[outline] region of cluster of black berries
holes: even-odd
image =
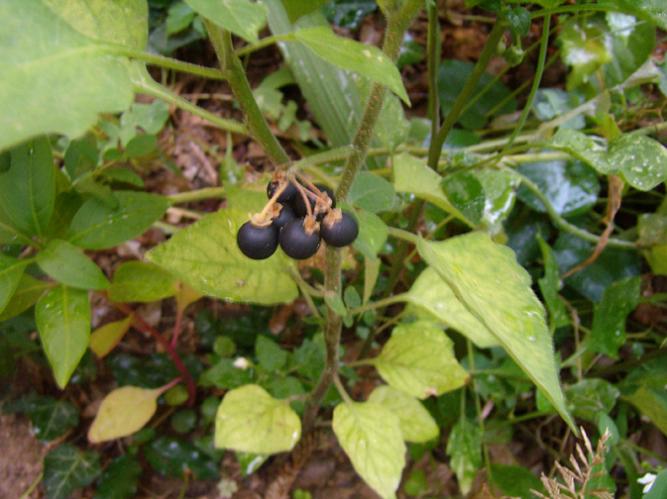
[[[237,234],[237,243],[243,254],[252,259],[264,259],[273,255],[279,243],[284,252],[292,258],[300,260],[309,258],[317,252],[322,239],[329,245],[335,247],[343,247],[352,243],[358,235],[358,225],[354,217],[349,213],[336,208],[336,200],[333,192],[326,186],[305,182],[301,183],[293,177],[289,178],[279,174],[267,185],[267,194],[270,200],[262,212],[251,217],[251,220],[242,225]]]

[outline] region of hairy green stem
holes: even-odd
[[[277,165],[286,164],[290,161],[284,149],[272,133],[254,97],[242,63],[234,52],[231,34],[209,21],[205,21],[205,25],[222,70],[228,75],[227,80],[245,116],[251,135],[260,143],[268,157]]]
[[[122,55],[133,59],[140,60],[149,64],[159,66],[168,69],[191,74],[209,79],[218,80],[224,80],[228,78],[228,73],[215,68],[211,68],[178,60],[172,58],[146,52],[133,50],[126,47],[118,46],[109,46],[108,51],[113,54]]]
[[[460,117],[462,111],[476,88],[479,81],[492,57],[496,52],[498,43],[504,31],[504,24],[498,20],[490,32],[479,59],[476,64],[464,87],[456,99],[442,126],[435,137],[432,137],[428,156],[428,163],[431,168],[436,169],[437,168],[443,145],[449,133]]]
[[[211,187],[197,190],[180,193],[167,196],[168,200],[173,204],[177,204],[193,202],[207,199],[223,197],[226,188],[222,187]]]

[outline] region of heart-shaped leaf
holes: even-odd
[[[434,419],[425,407],[415,398],[401,391],[388,386],[379,386],[369,396],[368,401],[382,405],[398,416],[403,439],[408,442],[420,443],[427,442],[436,438],[439,434],[439,429]]]

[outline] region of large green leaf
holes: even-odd
[[[109,289],[109,297],[115,302],[152,302],[176,295],[177,289],[177,281],[172,275],[155,265],[138,261],[131,261],[121,264],[115,271],[112,283]]]
[[[24,272],[27,262],[10,257],[0,253],[0,314],[2,313],[14,294]]]
[[[427,442],[436,438],[439,434],[439,430],[438,426],[433,418],[426,408],[415,398],[401,391],[388,386],[378,386],[369,396],[368,401],[382,405],[398,416],[403,439],[408,442],[421,443]]]
[[[10,300],[6,305],[4,309],[0,314],[0,322],[7,320],[20,314],[35,304],[48,289],[54,286],[54,283],[40,280],[34,278],[28,274],[24,273],[21,277]]]
[[[55,170],[49,142],[46,137],[23,144],[11,151],[11,162],[9,170],[0,174],[0,208],[10,225],[22,233],[42,235],[45,231],[53,213],[56,191]]]
[[[37,262],[42,270],[51,277],[68,286],[83,289],[101,290],[109,287],[109,282],[99,267],[92,261],[77,247],[66,241],[53,239],[47,245],[36,257]]]
[[[288,303],[295,299],[298,292],[296,286],[289,273],[291,264],[280,251],[264,261],[251,260],[242,254],[236,243],[236,235],[239,227],[248,220],[248,214],[234,209],[224,209],[216,213],[205,217],[186,229],[180,231],[167,242],[151,250],[147,255],[148,260],[167,270],[203,294],[229,300],[262,304]]]
[[[185,0],[188,5],[196,12],[210,20],[217,25],[241,37],[250,42],[254,42],[258,40],[258,31],[266,24],[266,11],[263,4],[245,0],[221,1],[223,0]]]
[[[401,432],[399,418],[384,406],[371,402],[364,403],[342,403],[335,408],[333,416],[333,430],[341,446],[350,459],[357,473],[383,498],[393,498],[400,482],[402,470],[405,464],[405,446]]]
[[[299,418],[289,405],[288,401],[274,399],[264,389],[257,385],[246,385],[228,392],[220,405],[216,416],[215,437],[215,447],[259,454],[272,454],[291,450],[298,441],[301,435],[301,423]]]
[[[64,388],[88,347],[90,333],[91,313],[87,292],[62,286],[58,286],[41,298],[37,304],[35,312],[35,320],[44,351],[53,371],[56,382],[60,388]]]
[[[113,195],[118,204],[114,209],[98,199],[92,198],[85,202],[77,212],[71,222],[68,239],[71,243],[86,249],[103,249],[115,246],[140,235],[164,214],[169,205],[169,201],[161,196],[140,192],[128,191],[116,191]]]
[[[512,249],[494,243],[486,234],[475,232],[456,237],[443,242],[429,242],[420,238],[418,248],[421,255],[439,274],[466,308],[496,339],[552,403],[567,423],[575,427],[566,408],[563,394],[560,387],[551,336],[546,326],[544,308],[532,291],[530,275],[517,263]]]
[[[395,328],[390,339],[384,346],[380,354],[371,361],[385,381],[391,386],[420,399],[438,395],[462,387],[468,378],[467,374],[457,361],[453,351],[453,343],[435,323],[424,321],[402,324]]]
[[[609,163],[613,165],[616,170],[620,172],[625,180],[631,185],[637,189],[644,191],[650,190],[667,180],[667,148],[652,138],[640,135],[624,135],[610,144],[608,158]]]
[[[414,306],[427,311],[445,325],[453,328],[470,339],[478,346],[482,348],[497,346],[499,342],[466,308],[458,299],[452,290],[433,268],[428,267],[420,274],[407,294],[407,300]]]
[[[0,17],[3,21],[3,30],[0,39],[0,71],[3,77],[0,83],[0,128],[3,132],[0,142],[0,150],[41,134],[60,133],[74,137],[81,135],[97,121],[99,113],[121,111],[129,107],[133,99],[132,85],[128,75],[126,59],[109,55],[116,50],[104,42],[129,45],[133,48],[143,48],[147,30],[147,6],[144,0],[123,0],[116,2],[73,0],[7,0],[0,3]]]
[[[101,469],[98,453],[91,451],[83,452],[72,444],[66,443],[50,451],[44,458],[44,477],[43,481],[48,499],[67,499],[71,497],[75,490],[90,485],[100,473]]]

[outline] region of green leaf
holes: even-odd
[[[288,352],[284,350],[273,341],[266,337],[261,335],[257,337],[255,345],[255,353],[260,366],[270,372],[274,372],[283,368],[287,362]]]
[[[143,453],[146,459],[155,470],[162,474],[181,479],[187,474],[192,474],[196,480],[219,480],[219,462],[197,448],[194,444],[166,436],[162,436],[143,447]]]
[[[466,494],[471,490],[472,484],[476,476],[478,471],[482,466],[482,433],[478,425],[465,418],[461,418],[453,427],[447,443],[447,453],[450,457],[451,461],[450,465],[456,474],[462,494]]]
[[[479,348],[488,348],[500,344],[473,315],[469,313],[448,285],[438,274],[435,269],[428,266],[419,276],[413,284],[407,295],[407,299],[413,306],[428,312],[430,316],[436,318],[443,324],[456,330],[473,341]]]
[[[108,323],[98,328],[91,334],[90,343],[90,349],[100,358],[105,357],[121,340],[130,328],[132,321],[132,317],[126,317],[125,319]]]
[[[136,496],[139,479],[142,473],[142,468],[139,462],[135,456],[128,454],[124,454],[114,459],[104,471],[101,476],[95,491],[94,499],[130,499]]]
[[[263,4],[245,0],[222,1],[216,0],[185,0],[188,5],[195,11],[220,27],[233,33],[243,38],[249,42],[256,42],[258,39],[258,31],[266,24],[266,11]]]
[[[75,245],[88,249],[105,249],[115,246],[140,235],[148,229],[155,221],[161,217],[169,206],[169,201],[160,196],[140,192],[126,191],[115,191],[112,195],[119,205],[113,209],[98,199],[90,199],[84,203],[75,215],[70,225],[68,240]]]
[[[28,263],[27,261],[19,260],[0,253],[0,314],[2,314],[12,298],[19,284],[24,273],[24,270]]]
[[[520,180],[510,172],[496,170],[487,168],[473,170],[474,175],[478,179],[482,186],[485,198],[481,222],[492,234],[500,233],[503,229],[502,223],[511,213],[516,197],[517,188],[520,184]]]
[[[590,210],[598,199],[600,188],[596,172],[585,164],[577,161],[546,161],[543,162],[524,164],[519,167],[519,172],[527,177],[535,183],[549,200],[557,212],[566,217],[570,217],[583,214]],[[531,192],[527,188],[522,186],[518,192],[518,197],[531,208],[541,213],[545,213],[546,209],[541,201]]]
[[[601,174],[606,175],[615,172],[615,168],[608,160],[606,148],[597,137],[589,136],[579,131],[561,127],[552,139],[552,145],[557,148],[563,150],[592,167]]]
[[[533,105],[532,111],[537,119],[543,122],[549,121],[573,109],[576,105],[580,103],[575,94],[571,94],[559,88],[545,88],[537,91]],[[579,129],[584,128],[586,122],[584,115],[578,115],[564,123],[559,127],[566,128]]]
[[[59,133],[74,137],[80,136],[97,121],[99,113],[112,113],[119,112],[129,107],[133,99],[132,85],[129,78],[126,59],[109,55],[113,50],[105,42],[130,45],[141,50],[145,44],[147,28],[147,5],[145,1],[124,0],[111,4],[102,0],[89,1],[77,0],[56,1],[50,0],[6,0],[0,6],[0,17],[4,20],[3,37],[0,41],[0,66],[3,76],[0,86],[0,127],[3,131],[0,150],[42,134]]]
[[[623,346],[626,340],[625,325],[627,317],[639,305],[640,297],[641,277],[635,276],[618,281],[606,288],[601,301],[595,305],[593,323],[588,341],[588,348],[592,351],[606,355],[617,359],[619,348]]]
[[[148,260],[164,268],[203,294],[233,301],[248,302],[266,305],[280,303],[289,303],[297,297],[298,292],[296,286],[289,273],[290,263],[285,255],[278,252],[268,259],[259,261],[247,258],[239,250],[236,241],[236,234],[239,227],[248,220],[248,213],[232,209],[224,209],[214,214],[206,216],[196,223],[174,235],[169,241],[151,250],[147,255]]]
[[[496,463],[491,463],[491,473],[493,484],[502,492],[504,496],[517,497],[533,497],[530,491],[535,490],[541,493],[545,492],[544,487],[538,478],[527,469],[521,466],[508,465]]]
[[[543,306],[532,291],[530,275],[516,262],[513,250],[495,243],[485,234],[475,232],[436,243],[420,239],[417,246],[421,255],[438,273],[450,287],[459,300],[478,321],[483,324],[551,402],[563,418],[569,425],[574,426],[566,408],[558,377],[551,338],[545,322]]]
[[[250,370],[236,367],[233,360],[228,358],[222,358],[203,373],[199,380],[199,384],[205,387],[212,386],[223,389],[234,389],[252,382],[253,380],[253,374]]]
[[[271,454],[290,451],[298,441],[301,435],[301,423],[299,417],[290,407],[288,402],[275,399],[268,394],[264,389],[257,385],[247,385],[227,392],[217,412],[215,430],[215,447],[260,454]]]
[[[634,14],[659,26],[662,30],[667,30],[667,7],[662,0],[610,0],[610,1],[626,11]]]
[[[157,409],[156,399],[162,394],[162,389],[148,389],[131,386],[126,386],[116,389],[107,394],[102,401],[95,418],[88,432],[88,440],[95,444],[128,436],[138,431],[146,425]]]
[[[78,409],[70,403],[64,400],[60,400],[50,397],[37,395],[33,393],[23,397],[16,401],[9,404],[7,408],[10,412],[17,412],[25,414],[30,418],[35,436],[42,441],[51,441],[63,435],[68,431],[78,425],[79,421]]]
[[[65,443],[50,451],[44,458],[44,475],[43,482],[47,497],[51,499],[68,499],[76,490],[90,485],[100,473],[99,454],[93,451],[81,451],[73,445]]]
[[[5,321],[22,313],[34,305],[47,290],[53,287],[54,283],[38,280],[27,274],[23,274],[20,279],[17,285],[13,295],[0,315],[0,322]]]
[[[457,361],[453,352],[453,344],[440,328],[432,322],[422,321],[408,324],[402,324],[394,328],[391,339],[384,345],[380,355],[370,360],[382,377],[390,386],[423,400],[432,395],[436,396],[463,386],[468,378],[467,374]]]
[[[52,216],[55,203],[56,186],[55,171],[50,145],[46,137],[23,144],[11,151],[11,165],[8,171],[0,173],[0,209],[5,215],[9,223],[19,231],[28,234],[43,235]],[[3,105],[0,99],[0,111]],[[2,119],[0,112],[0,123]]]
[[[649,137],[641,135],[624,135],[610,143],[608,160],[630,185],[641,191],[649,191],[667,180],[667,149],[659,142]]]
[[[301,17],[314,11],[322,7],[328,0],[283,0],[284,6],[290,21],[294,22]]]
[[[590,422],[595,423],[598,419],[598,414],[609,414],[613,409],[621,392],[614,386],[608,382],[602,379],[592,378],[587,378],[567,388],[566,393],[568,404],[571,408],[575,416]]]
[[[116,270],[108,294],[111,299],[116,302],[141,302],[148,303],[158,301],[175,295],[178,291],[177,280],[170,274],[156,265],[139,261],[132,261],[121,264]]]
[[[538,235],[538,240],[542,254],[544,265],[544,276],[537,281],[548,310],[553,329],[570,324],[568,312],[564,303],[558,295],[562,285],[558,266],[552,250],[542,237]]]
[[[383,178],[370,172],[360,172],[356,177],[350,188],[347,199],[351,203],[357,207],[368,211],[374,213],[391,210],[395,202],[395,192],[392,184]]]
[[[339,443],[351,461],[354,468],[367,484],[383,498],[393,498],[400,482],[402,471],[405,465],[405,450],[398,417],[384,406],[371,402],[364,403],[341,403],[334,409],[332,426]]]
[[[51,367],[57,384],[62,390],[66,386],[71,376],[88,347],[90,332],[91,312],[86,291],[60,286],[50,291],[40,299],[36,306],[35,317],[37,328],[44,351]]]
[[[483,186],[475,174],[465,171],[460,171],[445,176],[441,182],[441,186],[447,198],[465,217],[477,226],[481,220],[485,205],[485,195]]]
[[[374,82],[379,83],[387,87],[395,93],[409,106],[410,102],[402,81],[401,76],[395,64],[381,50],[376,47],[338,36],[328,27],[312,27],[299,29],[293,33],[294,38],[315,53],[319,57],[328,62],[343,69],[355,72],[369,79]]]
[[[642,499],[660,499],[667,496],[667,470],[663,470],[659,472],[649,491],[643,495]]]
[[[356,216],[359,227],[359,235],[353,244],[354,248],[361,252],[365,256],[369,258],[374,258],[382,249],[388,236],[388,228],[384,221],[375,214],[363,210],[356,213]]]
[[[619,385],[623,398],[631,403],[659,429],[663,434],[667,436],[667,394],[664,388],[667,383],[667,366],[663,359],[654,359],[632,370],[628,376]]]
[[[41,269],[51,277],[65,285],[76,288],[98,290],[105,289],[109,286],[109,282],[99,267],[92,261],[77,247],[66,241],[53,239],[47,245],[44,249],[37,254],[36,260]]]
[[[388,386],[378,386],[371,394],[368,399],[369,402],[375,403],[383,406],[399,418],[399,424],[403,438],[406,442],[423,443],[435,439],[439,434],[439,428],[430,413],[426,409],[416,398],[412,397],[401,391]]]

